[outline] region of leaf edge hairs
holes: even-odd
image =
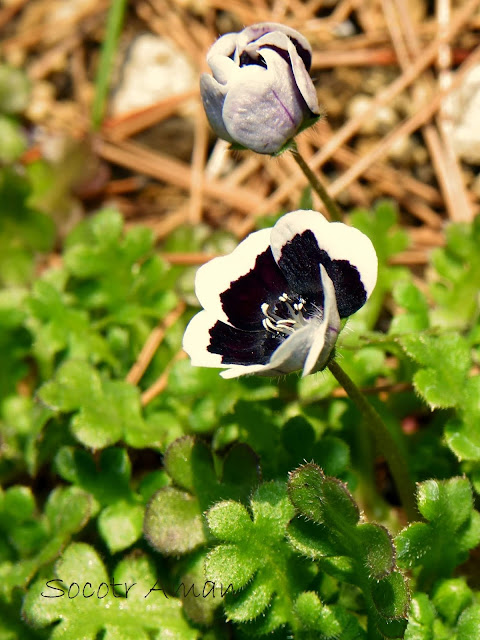
[[[341,319],[350,316],[363,306],[376,285],[378,262],[375,250],[369,238],[359,230],[339,222],[329,222],[321,213],[310,210],[297,210],[281,217],[273,227],[251,233],[228,255],[215,258],[199,268],[196,275],[195,291],[203,310],[194,316],[185,330],[182,347],[190,357],[193,366],[225,368],[220,375],[226,379],[252,373],[274,377],[302,369],[302,376],[322,370],[328,364],[341,328]]]

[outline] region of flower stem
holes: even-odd
[[[297,147],[294,143],[292,150],[293,157],[307,178],[310,184],[324,204],[329,214],[332,221],[338,222],[342,221],[342,215],[336,203],[330,196],[318,177],[317,177],[299,152]]]
[[[415,489],[409,474],[407,463],[400,448],[377,412],[351,379],[334,359],[329,362],[328,367],[333,375],[345,390],[362,414],[366,424],[379,448],[386,460],[392,474],[395,485],[409,520],[419,520],[415,499]]]

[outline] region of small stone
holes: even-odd
[[[390,107],[385,105],[378,108],[373,116],[365,121],[359,131],[365,135],[382,134],[386,134],[398,121],[398,114]],[[363,94],[354,97],[350,102],[347,108],[347,113],[350,118],[357,117],[370,109],[373,103],[373,98]]]
[[[33,85],[29,104],[27,105],[25,114],[27,118],[36,123],[44,121],[45,119],[54,108],[55,96],[54,86],[44,80]]]
[[[198,73],[185,55],[171,42],[164,38],[151,34],[145,34],[137,37],[130,46],[127,55],[121,74],[121,81],[114,94],[112,102],[112,115],[117,115],[148,106],[168,97],[188,91],[198,86]]]
[[[410,165],[413,161],[414,149],[415,145],[411,137],[405,135],[398,138],[389,146],[388,153],[389,158],[404,165]]]
[[[476,65],[466,74],[459,88],[452,92],[449,97],[444,103],[445,112],[451,117],[453,124],[453,146],[458,156],[467,162],[474,164],[480,164],[480,129],[478,125],[480,118],[480,65]]]
[[[358,20],[362,28],[366,31],[372,31],[387,30],[387,25],[383,7],[382,0],[368,0],[370,1],[361,3],[361,8],[357,13]],[[427,13],[427,2],[424,0],[403,0],[403,1],[413,23],[418,24],[424,20]]]
[[[46,21],[56,23],[60,21],[68,21],[75,18],[79,15],[91,9],[94,3],[90,0],[57,0],[51,4],[50,11],[46,13]]]

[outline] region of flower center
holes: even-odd
[[[266,317],[261,321],[265,329],[273,333],[279,333],[287,336],[291,335],[300,328],[305,326],[308,321],[303,315],[302,311],[305,305],[305,300],[301,297],[294,301],[284,292],[273,306],[263,302],[261,306],[262,312]]]

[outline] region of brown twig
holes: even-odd
[[[204,173],[208,142],[208,125],[202,105],[198,104],[195,120],[194,145],[192,154],[191,167],[190,204],[189,205],[189,222],[192,224],[197,224],[201,221],[203,206],[203,195]]]
[[[412,65],[388,86],[378,93],[369,109],[353,118],[349,119],[347,123],[337,131],[327,144],[316,153],[310,165],[313,170],[317,169],[330,159],[337,149],[355,135],[366,121],[374,117],[379,107],[387,104],[414,81],[418,75],[435,61],[441,39],[437,36],[423,51]],[[461,30],[477,9],[480,4],[480,0],[468,0],[455,13],[448,29],[448,35],[451,39]],[[262,211],[271,211],[276,209],[290,192],[300,183],[299,176],[294,176],[284,183],[263,203]]]
[[[161,375],[141,396],[141,402],[142,406],[145,406],[164,391],[168,383],[168,378],[175,363],[187,357],[187,355],[181,350],[174,356],[166,366],[165,369]]]
[[[157,350],[162,342],[168,329],[174,325],[183,313],[186,307],[185,303],[182,300],[164,319],[159,326],[152,330],[140,352],[135,363],[131,368],[126,377],[126,381],[136,386],[144,374]]]
[[[199,91],[195,89],[180,94],[176,94],[147,107],[141,108],[122,115],[110,118],[105,121],[103,125],[103,132],[105,136],[112,141],[119,142],[144,130],[153,125],[158,123],[174,114],[178,109],[190,100],[198,97]]]
[[[18,0],[6,6],[0,10],[0,29],[1,29],[12,20],[19,11],[27,4],[28,0]]]
[[[429,120],[439,108],[447,94],[458,86],[466,74],[480,59],[480,46],[478,46],[471,55],[461,66],[457,71],[449,88],[438,93],[426,104],[417,112],[398,126],[378,143],[371,151],[360,158],[358,162],[333,183],[330,188],[331,197],[334,197],[349,185],[351,181],[356,180],[373,163],[383,157],[396,139],[409,135],[415,131]]]
[[[192,177],[192,171],[189,165],[159,152],[154,152],[139,144],[129,141],[124,141],[116,144],[103,139],[99,138],[95,145],[97,153],[105,159],[135,171],[139,171],[158,179],[190,191]],[[219,180],[205,180],[203,187],[204,195],[220,200],[241,211],[248,213],[259,208],[261,200],[255,194],[244,188],[226,186]]]
[[[438,130],[431,124],[423,125],[422,130],[432,161],[450,218],[454,220],[472,220],[472,210],[465,192],[462,175],[451,143],[452,133],[451,123],[441,116],[442,112],[441,104],[436,119]],[[399,21],[388,0],[384,0],[388,25],[391,30],[395,48],[397,48],[396,38],[405,39],[403,56],[399,56],[404,71],[411,62],[420,52],[420,43],[405,5],[401,0],[395,0]],[[449,42],[451,37],[448,33],[448,19],[439,30],[439,38],[438,53],[443,65],[450,64],[451,60]],[[450,75],[449,82],[442,82],[442,75],[440,79],[440,88],[448,90],[450,83]],[[433,90],[434,82],[432,74],[427,74],[426,80]]]

